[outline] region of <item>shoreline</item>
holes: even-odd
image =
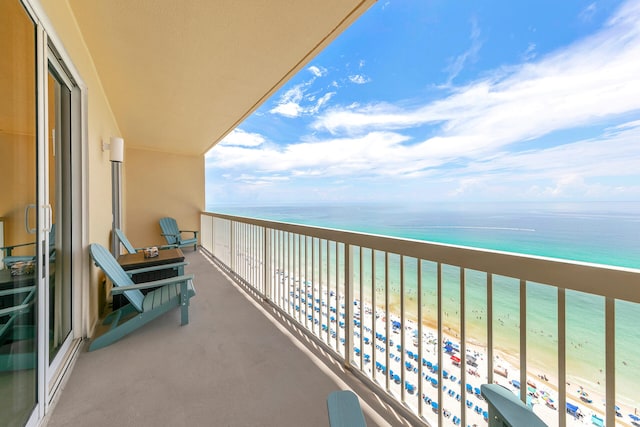
[[[535,392],[535,411],[539,416],[553,425],[557,422],[558,408],[552,409],[554,404],[547,405],[548,402],[557,402],[558,384],[555,365],[550,367],[542,363],[540,364],[527,360],[527,378],[529,382],[538,386],[542,393]],[[587,416],[591,413],[603,419],[604,415],[604,394],[590,386],[589,379],[574,375],[567,375],[567,402],[577,406],[582,410],[582,415]],[[386,331],[386,322],[399,321],[399,303],[394,304],[392,301],[389,305],[389,319],[383,319],[386,312],[384,305],[377,304],[374,317],[369,294],[364,296],[364,313],[361,309],[360,301],[356,297],[354,319],[362,319],[360,328],[356,327],[355,331],[361,331],[364,335],[363,325],[369,325],[369,346],[377,340],[373,337],[372,318],[381,319],[376,321],[375,332]],[[519,382],[520,377],[518,357],[514,357],[508,349],[494,344],[494,368],[505,368],[510,374],[504,377],[494,373],[494,382],[502,385],[515,392],[512,380]],[[488,367],[486,342],[467,337],[465,344],[468,351],[478,354],[484,363],[477,368],[478,376],[487,383]],[[322,301],[322,306],[332,303],[337,302],[334,290],[338,291],[339,299],[344,304],[344,294],[334,288],[321,286],[323,292],[321,295],[318,286],[311,286],[310,282],[306,282],[307,292],[314,291],[317,304],[319,297]],[[417,313],[412,313],[405,311],[405,324],[409,337],[405,336],[405,352],[409,353],[410,346],[415,344],[412,337],[417,331]],[[459,330],[456,325],[443,325],[442,339],[454,342],[459,346]],[[627,422],[626,414],[633,414],[637,409],[618,393],[616,404],[622,408],[621,412],[624,418],[617,420]],[[433,319],[423,315],[423,336],[437,337],[437,324]],[[374,356],[373,360],[385,360],[385,357],[376,344],[376,349],[372,353],[379,353],[379,357]],[[387,350],[394,353],[394,365],[398,365],[398,352],[390,345]],[[433,344],[424,343],[423,348],[423,358],[429,353],[428,346]],[[580,392],[584,392],[591,403],[580,400]],[[451,369],[449,361],[444,359],[450,356],[446,355],[443,359],[443,365]],[[326,318],[325,309],[320,308],[320,319]],[[332,326],[338,323],[333,320],[326,319],[327,325]],[[329,293],[333,293],[327,302],[325,299]],[[411,360],[402,355],[399,360]],[[394,368],[403,371],[402,365]],[[293,289],[295,285],[290,285],[289,290]],[[449,406],[455,408],[455,403]],[[339,309],[336,313],[342,313]],[[408,374],[410,377],[415,374]],[[345,326],[340,326],[343,330]],[[327,330],[324,334],[329,334]],[[629,421],[627,425],[632,425]],[[365,352],[364,348],[360,351]],[[568,421],[572,418],[568,417]],[[570,423],[566,425],[574,425]]]

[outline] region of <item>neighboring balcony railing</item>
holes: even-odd
[[[484,425],[488,420],[488,408],[479,390],[482,383],[499,383],[513,392],[549,425],[575,425],[589,419],[595,425],[629,425],[640,421],[635,412],[640,381],[640,336],[635,322],[640,314],[640,270],[619,268],[485,250],[210,213],[201,214],[201,244],[227,272],[300,325],[384,397],[412,410],[418,417],[432,425]]]

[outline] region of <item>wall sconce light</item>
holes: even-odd
[[[110,162],[123,162],[124,154],[124,143],[123,138],[117,137],[110,137],[110,143],[102,142],[102,151],[110,150]]]

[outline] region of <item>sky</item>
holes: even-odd
[[[206,206],[314,203],[389,202],[394,203],[524,201],[640,201],[640,1],[512,1],[380,0],[206,155]]]

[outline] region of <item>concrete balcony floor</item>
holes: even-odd
[[[403,426],[411,423],[385,403],[335,360],[267,305],[259,303],[220,272],[204,254],[184,249],[186,258],[190,263],[185,272],[195,274],[196,297],[191,300],[189,325],[181,327],[177,309],[144,326],[113,345],[90,353],[82,350],[48,420],[48,426],[289,426],[329,426],[325,399],[331,391],[350,388],[359,395],[368,426],[384,425]]]

